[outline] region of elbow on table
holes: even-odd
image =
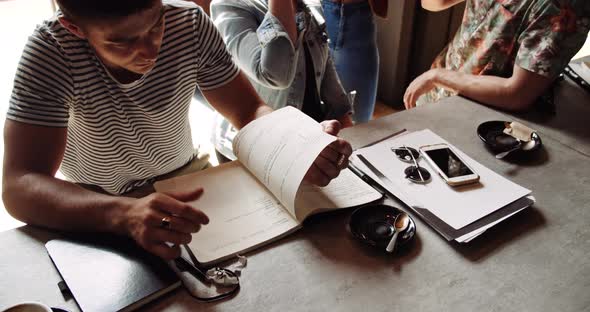
[[[503,104],[504,108],[508,110],[517,112],[524,111],[531,109],[538,98],[538,96],[534,95],[527,94],[526,90],[518,89],[511,89],[508,93],[504,99]]]
[[[27,222],[24,218],[19,212],[15,203],[18,201],[15,197],[20,191],[15,187],[14,188],[13,183],[4,179],[2,187],[2,198],[5,208],[9,215],[16,219],[26,223]]]

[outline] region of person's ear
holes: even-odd
[[[86,37],[82,29],[77,25],[72,22],[63,16],[58,18],[59,21],[61,25],[69,31],[69,32],[82,39],[86,39]]]

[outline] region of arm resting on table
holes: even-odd
[[[56,128],[31,125],[11,120],[6,120],[4,132],[4,143],[5,147],[2,196],[7,211],[14,217],[26,223],[64,230],[100,231],[122,233],[123,231],[117,215],[128,203],[130,199],[126,198],[105,195],[87,190],[73,183],[54,178],[63,157],[66,143],[67,128]]]
[[[202,188],[188,193],[155,193],[139,199],[127,197],[105,195],[85,189],[73,183],[54,178],[63,157],[66,143],[67,129],[36,126],[8,120],[5,125],[5,144],[3,182],[3,198],[6,208],[11,215],[25,223],[56,229],[72,231],[106,232],[130,236],[143,248],[165,259],[174,259],[180,255],[179,245],[191,242],[191,233],[197,232],[202,224],[208,224],[208,219],[206,215],[185,202],[197,199],[202,193]],[[175,225],[175,229],[164,229],[160,226],[164,216],[171,218]],[[174,245],[170,246],[164,242],[169,242]]]
[[[544,93],[554,80],[526,70],[515,65],[513,75],[509,78],[505,78],[493,76],[481,76],[465,74],[444,70],[439,73],[436,79],[436,84],[442,87],[457,91],[459,94],[491,106],[514,111],[525,110],[529,108],[534,104],[538,97]]]
[[[521,68],[515,64],[513,71],[513,75],[507,78],[485,75],[473,75],[440,68],[430,70],[420,76],[413,81],[407,89],[404,96],[404,102],[407,108],[414,107],[417,99],[423,94],[436,87],[442,88],[453,91],[461,95],[488,105],[511,111],[516,111],[525,110],[529,108],[535,103],[536,99],[544,93],[554,80],[553,78],[545,77]]]

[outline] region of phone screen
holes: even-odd
[[[445,174],[449,178],[457,177],[467,175],[474,174],[456,155],[453,151],[448,148],[443,148],[439,149],[425,151],[427,154]]]

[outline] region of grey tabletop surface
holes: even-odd
[[[429,128],[487,167],[533,191],[536,204],[492,228],[470,243],[462,244],[447,241],[416,217],[417,237],[411,246],[394,256],[364,246],[353,239],[346,228],[351,209],[311,217],[298,232],[248,254],[248,266],[242,273],[240,292],[234,298],[214,303],[203,303],[193,300],[183,288],[161,298],[141,309],[150,311],[450,311],[590,311],[590,228],[587,224],[590,220],[590,139],[588,135],[590,106],[589,95],[567,81],[562,86],[556,116],[537,117],[533,114],[513,115],[496,111],[459,97],[449,98],[441,102],[392,115],[343,131],[341,135],[357,147],[404,128],[410,130]],[[56,285],[60,279],[44,248],[44,242],[60,235],[54,232],[28,226],[0,233],[0,309],[22,301],[40,301],[52,306],[78,311],[75,302],[62,296]],[[543,149],[528,156],[509,160],[498,160],[486,149],[475,133],[478,124],[490,120],[519,120],[537,130],[543,141]]]

